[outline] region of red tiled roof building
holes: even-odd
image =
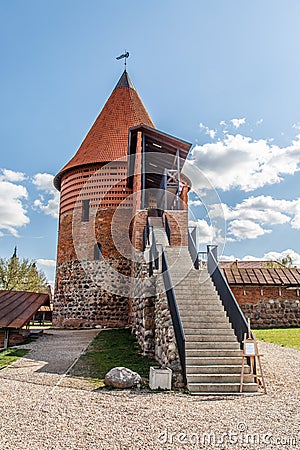
[[[136,213],[149,207],[158,207],[156,189],[160,187],[164,172],[151,176],[145,176],[148,167],[141,166],[151,157],[140,158],[141,154],[156,152],[160,167],[162,155],[171,158],[174,164],[174,155],[180,151],[185,158],[191,145],[185,142],[156,130],[150,117],[125,70],[97,118],[74,156],[57,174],[54,181],[55,186],[60,192],[60,208],[57,259],[56,284],[54,300],[53,322],[55,326],[76,327],[100,325],[113,326],[124,326],[130,322],[130,295],[133,269],[132,254],[136,249],[141,250],[142,244],[142,237],[139,230],[146,226],[146,215],[140,214],[141,219],[137,220]],[[184,187],[180,195],[187,199],[188,187]],[[185,223],[187,227],[187,211],[185,211]],[[151,164],[155,166],[157,162],[153,160]],[[130,177],[129,170],[133,170]]]

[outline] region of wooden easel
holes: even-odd
[[[248,339],[247,337],[247,333],[245,333],[244,338],[243,344],[242,365],[240,387],[240,392],[243,392],[244,372],[245,368],[245,364],[248,358],[250,358],[250,372],[254,377],[254,379],[259,386],[261,385],[265,394],[266,394],[266,387],[262,369],[260,357],[264,355],[259,354],[256,339],[251,337],[250,320],[248,318]],[[255,359],[257,360],[259,367],[260,373],[254,374]]]

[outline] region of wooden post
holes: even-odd
[[[7,328],[5,328],[4,333],[4,349],[7,349],[9,345],[9,329]]]

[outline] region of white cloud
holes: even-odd
[[[252,239],[271,232],[270,228],[265,228],[265,226],[271,227],[275,225],[280,225],[289,223],[292,228],[296,229],[300,229],[300,198],[293,200],[285,200],[275,199],[270,196],[262,196],[256,197],[252,196],[230,208],[227,204],[222,203],[222,211],[219,204],[211,205],[209,212],[211,219],[224,216],[228,223],[228,240],[233,240]],[[248,226],[248,233],[246,228]]]
[[[300,254],[291,249],[288,249],[281,252],[272,251],[265,253],[262,257],[258,257],[250,255],[247,255],[241,258],[236,258],[236,257],[232,255],[228,256],[224,255],[220,258],[223,261],[233,261],[237,260],[246,261],[276,261],[281,260],[289,255],[292,259],[292,264],[295,265],[300,266]]]
[[[18,238],[18,233],[17,228],[24,226],[30,222],[29,217],[28,217],[22,201],[28,199],[28,192],[24,186],[14,184],[8,181],[4,181],[0,180],[0,231],[0,235],[4,236],[3,235],[5,231],[14,236]]]
[[[288,146],[282,148],[273,144],[268,140],[253,140],[252,138],[239,134],[235,135],[227,134],[223,139],[213,143],[207,143],[203,145],[196,145],[193,149],[191,155],[191,163],[197,165],[203,173],[215,187],[226,191],[233,188],[239,188],[247,192],[260,188],[266,185],[278,183],[283,180],[283,175],[292,174],[299,170],[300,158],[300,135]],[[200,184],[197,188],[201,188]]]
[[[222,119],[219,123],[220,126],[226,126],[226,122],[223,120]]]
[[[246,120],[245,118],[239,118],[241,119],[233,118],[235,119],[231,119],[230,121],[235,128],[238,129],[241,125],[245,124]]]
[[[292,127],[298,130],[300,130],[300,122],[293,124],[293,126]]]
[[[263,118],[260,119],[256,121],[256,125],[259,125],[263,123]]]
[[[246,239],[256,239],[257,237],[273,232],[269,229],[265,229],[258,224],[250,220],[244,219],[239,220],[235,220],[231,221],[228,227],[228,233],[234,237],[238,241]]]
[[[56,189],[53,184],[53,175],[46,173],[39,173],[34,176],[32,182],[36,186],[38,190],[43,191],[47,197],[45,200],[44,195],[40,195],[39,198],[34,201],[34,206],[38,209],[42,211],[42,212],[55,218],[58,218],[59,200],[59,193]]]
[[[214,139],[216,135],[217,131],[213,129],[211,129],[201,122],[199,125],[200,129],[203,129],[204,130],[206,135],[209,135],[211,139]]]
[[[228,208],[224,211],[228,220],[237,219],[250,219],[252,221],[257,221],[264,226],[265,224],[272,225],[283,224],[289,222],[291,219],[289,215],[293,213],[293,209],[297,201],[280,200],[274,199],[270,196],[250,197],[242,201],[242,203],[238,204],[233,208]]]
[[[24,181],[25,177],[24,173],[20,172],[13,171],[8,169],[1,169],[2,174],[0,174],[0,180],[2,181],[15,182],[19,182]]]
[[[39,265],[47,267],[54,267],[56,266],[56,262],[55,260],[47,259],[38,259],[37,262]]]
[[[214,241],[215,241],[214,236],[214,231],[212,226],[208,224],[207,220],[201,219],[196,220],[198,221],[189,221],[189,226],[197,227],[197,242],[202,243],[210,243]]]
[[[279,261],[288,256],[290,256],[294,265],[300,265],[300,254],[291,249],[288,249],[281,252],[277,252],[273,251],[269,252],[264,255],[263,259],[270,260],[279,260]]]
[[[202,206],[203,204],[204,203],[200,200],[199,199],[195,200],[191,199],[190,201],[190,198],[188,202],[189,206]]]

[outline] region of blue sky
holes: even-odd
[[[271,252],[293,251],[295,260],[299,263],[300,194],[299,189],[300,135],[300,58],[299,0],[227,0],[148,1],[54,0],[0,0],[0,49],[1,53],[0,94],[1,175],[0,180],[0,252],[3,257],[11,256],[14,245],[18,246],[20,256],[36,259],[53,282],[53,264],[56,254],[57,222],[56,213],[57,195],[51,186],[51,176],[59,171],[75,152],[104,104],[122,72],[124,66],[114,58],[126,48],[130,52],[128,71],[157,128],[192,142],[194,146],[192,158],[216,188],[221,200],[227,221],[227,241],[224,254],[241,258],[249,255],[260,258]],[[209,221],[199,211],[199,226],[205,242],[212,232]]]

